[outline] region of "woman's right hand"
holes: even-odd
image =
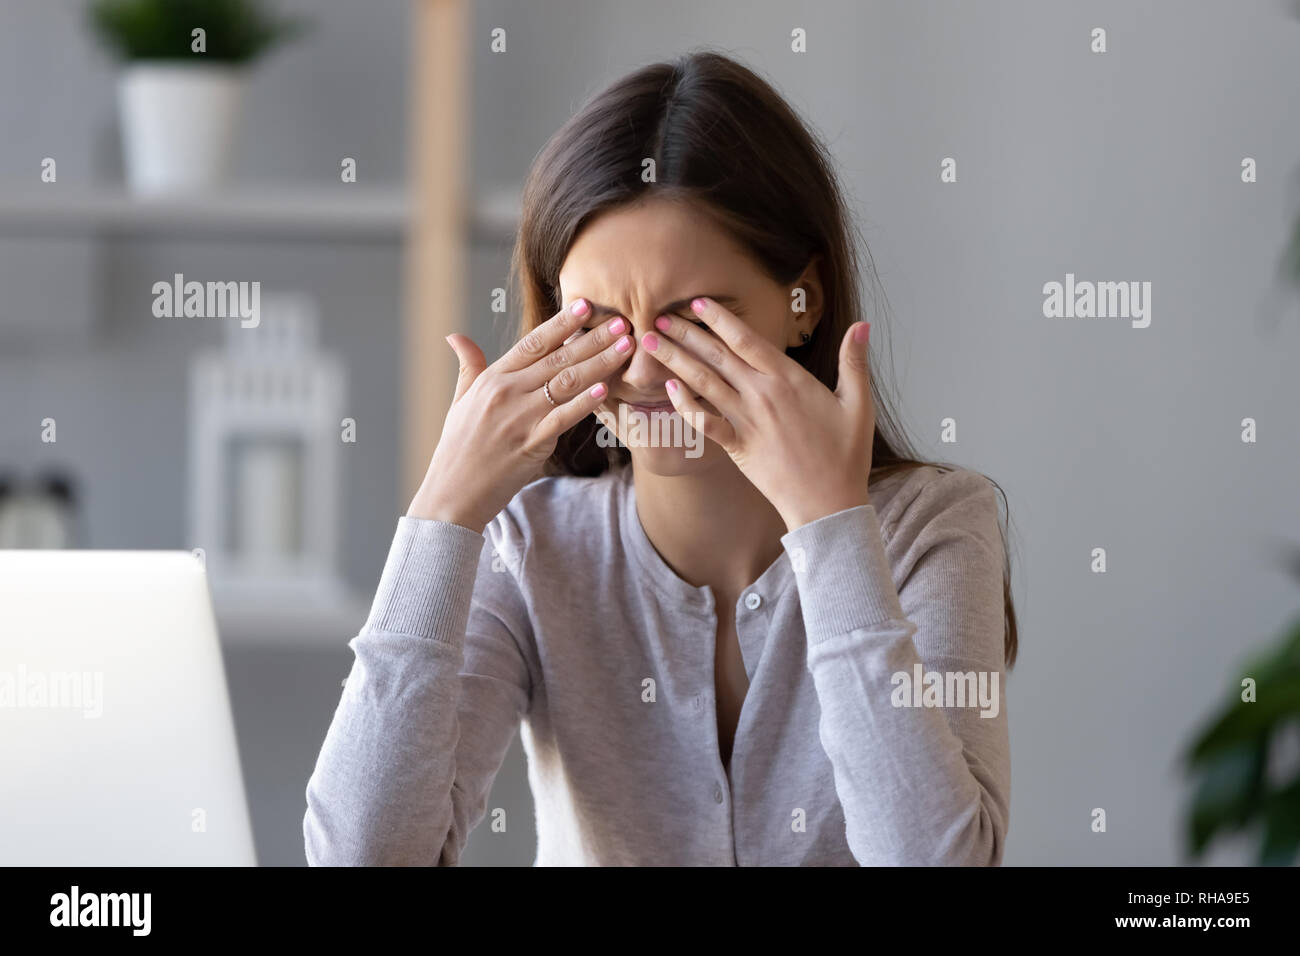
[[[447,521],[481,532],[538,471],[553,452],[560,435],[597,409],[607,393],[605,382],[630,356],[635,348],[628,321],[620,316],[568,341],[586,322],[591,306],[581,298],[525,335],[502,357],[487,367],[482,351],[471,339],[458,333],[446,338],[461,363],[455,395],[428,470],[406,514],[411,517]],[[542,387],[547,384],[556,408],[548,402]]]

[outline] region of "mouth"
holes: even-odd
[[[624,401],[623,403],[632,409],[646,413],[663,412],[676,410],[670,401],[648,402],[640,402]]]

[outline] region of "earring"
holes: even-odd
[[[805,344],[810,341],[811,337],[810,333],[801,330],[800,335],[801,342]]]

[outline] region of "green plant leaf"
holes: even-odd
[[[1185,836],[1192,855],[1199,857],[1217,834],[1263,825],[1259,856],[1263,865],[1287,865],[1295,860],[1300,844],[1300,775],[1281,789],[1270,788],[1269,744],[1300,722],[1300,619],[1296,619],[1276,642],[1251,658],[1240,675],[1255,680],[1256,698],[1251,704],[1240,700],[1240,678],[1222,707],[1197,734],[1182,757],[1188,774],[1200,779],[1185,818]],[[1294,275],[1300,282],[1300,223],[1297,227],[1288,255]],[[1283,564],[1300,581],[1300,547],[1288,546]]]
[[[1264,831],[1259,854],[1259,865],[1264,866],[1288,866],[1294,863],[1300,850],[1300,776],[1286,787],[1270,794],[1262,809],[1264,821]]]
[[[1268,737],[1264,736],[1217,752],[1207,760],[1202,769],[1203,774],[1187,816],[1187,840],[1193,856],[1199,856],[1217,833],[1245,825],[1257,810],[1263,793],[1264,776],[1268,752]]]
[[[1218,752],[1255,740],[1280,722],[1300,715],[1300,668],[1289,668],[1279,673],[1268,673],[1257,669],[1255,673],[1257,698],[1254,702],[1244,702],[1238,697],[1230,701],[1196,738],[1185,759],[1192,767]]]
[[[91,25],[103,43],[118,56],[127,60],[187,60],[240,63],[251,61],[273,47],[302,33],[309,25],[306,19],[277,17],[266,12],[263,0],[93,0],[88,10]],[[205,53],[192,52],[192,32],[196,27],[205,30]]]

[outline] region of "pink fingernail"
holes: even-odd
[[[590,395],[594,398],[601,398],[605,395],[607,390],[604,383],[599,383],[590,389]]]
[[[621,317],[617,317],[609,324],[609,333],[616,335],[626,331],[626,325],[624,319]]]
[[[666,383],[667,390],[671,393],[676,393],[678,389],[678,385],[676,381],[672,379],[668,379]]]
[[[859,344],[868,342],[870,328],[869,323],[861,323],[854,328],[854,341]]]
[[[659,316],[654,323],[655,327],[661,331],[666,332],[671,328],[671,320],[665,316]]]
[[[588,313],[589,307],[585,299],[580,298],[570,305],[570,311],[576,316],[582,316]]]
[[[628,351],[632,346],[632,339],[628,336],[624,335],[615,343],[615,350],[621,353]]]
[[[657,337],[652,333],[647,333],[642,339],[643,346],[649,351],[652,352],[656,351],[659,343]]]
[[[705,310],[707,306],[705,299],[701,298],[697,298],[692,301],[691,306],[692,310],[697,314],[702,314]]]

